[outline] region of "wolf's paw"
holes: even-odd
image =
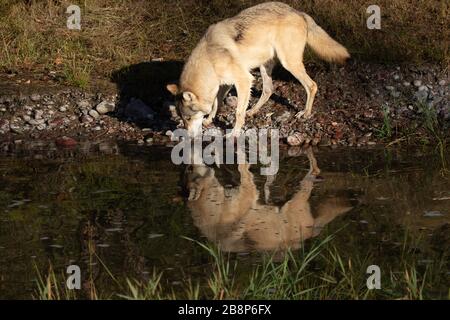
[[[234,139],[236,140],[241,134],[241,130],[237,130],[233,129],[231,132],[227,133],[224,137],[226,139]]]
[[[306,119],[310,119],[312,116],[312,115],[309,111],[309,113],[304,110],[305,111],[301,111],[299,112],[294,116],[298,119],[302,118]]]
[[[204,122],[202,123],[205,128],[212,128],[213,126],[212,121],[213,123],[213,120],[208,118],[202,121]]]
[[[256,111],[251,109],[246,112],[246,116],[250,118],[255,116],[256,115]]]

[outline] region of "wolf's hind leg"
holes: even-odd
[[[299,118],[303,116],[307,118],[311,116],[312,112],[312,109],[316,93],[317,93],[317,85],[307,74],[304,66],[302,62],[296,61],[285,61],[283,64],[284,67],[295,76],[305,89],[307,93],[307,99],[306,106],[304,110],[297,113],[296,117]]]
[[[272,73],[275,63],[274,61],[271,61],[265,65],[261,65],[260,67],[260,71],[263,83],[263,91],[261,96],[259,100],[247,113],[248,116],[254,116],[260,109],[270,98],[273,92]]]
[[[303,62],[303,55],[306,42],[306,33],[298,35],[298,31],[302,26],[295,28],[288,28],[281,38],[280,38],[276,50],[278,58],[285,69],[295,76],[305,89],[307,93],[307,100],[305,109],[297,114],[296,117],[300,117],[302,116],[309,117],[311,116],[314,99],[317,92],[317,84],[307,75]]]

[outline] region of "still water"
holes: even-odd
[[[331,244],[354,260],[366,265],[381,265],[393,274],[403,272],[404,262],[421,268],[440,263],[440,268],[427,285],[431,296],[446,297],[449,286],[448,251],[450,243],[450,181],[445,159],[434,150],[348,149],[283,150],[281,154],[280,169],[276,176],[260,176],[257,166],[174,166],[170,159],[170,147],[148,147],[112,142],[93,143],[85,142],[72,149],[61,149],[42,143],[5,148],[0,155],[0,298],[35,298],[37,270],[46,272],[51,264],[57,274],[64,274],[66,266],[75,264],[88,271],[95,280],[98,291],[113,292],[111,276],[144,280],[156,270],[164,274],[163,285],[174,291],[187,279],[206,279],[211,260],[206,251],[196,242],[214,244],[233,261],[245,266],[258,265],[262,253],[272,253],[275,260],[287,250],[300,251],[310,242],[335,233]],[[405,252],[405,242],[414,250]]]

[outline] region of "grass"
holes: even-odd
[[[417,250],[411,237],[405,236],[401,257],[400,268],[393,269],[386,265],[381,265],[382,275],[382,290],[369,290],[366,285],[366,281],[369,276],[366,271],[373,257],[369,254],[357,257],[350,257],[333,245],[334,235],[330,235],[296,252],[288,251],[281,257],[270,254],[262,254],[261,261],[250,269],[241,267],[237,261],[232,259],[230,254],[223,253],[215,245],[203,243],[186,238],[202,248],[208,254],[210,262],[210,272],[205,272],[203,279],[187,278],[179,290],[170,289],[165,283],[163,273],[154,271],[146,282],[127,278],[119,280],[110,274],[117,291],[110,293],[81,296],[79,292],[65,289],[60,285],[65,280],[58,277],[50,264],[46,277],[38,271],[35,299],[116,299],[143,300],[182,299],[195,300],[199,299],[286,300],[339,299],[403,299],[412,300],[435,299],[450,299],[450,290],[441,281],[446,272],[446,257],[442,256],[432,264],[425,267],[418,266],[414,259]],[[93,280],[89,278],[91,290],[98,291]]]
[[[384,105],[383,106],[383,124],[381,129],[377,129],[379,138],[383,138],[390,139],[392,136],[392,128],[390,114],[390,110],[389,106],[386,104]]]
[[[3,0],[0,5],[0,71],[31,71],[35,72],[60,71],[68,83],[84,87],[90,82],[93,74],[108,78],[114,71],[133,64],[154,59],[184,60],[210,24],[236,14],[242,9],[264,1],[256,0],[223,0],[203,1],[155,0],[151,1],[135,0],[86,0],[82,1],[54,0],[33,1]],[[334,0],[305,1],[300,4],[294,0],[287,0],[289,4],[308,13],[333,36],[348,47],[355,58],[366,61],[397,63],[439,63],[445,66],[449,64],[448,37],[448,23],[449,4],[446,0],[426,1],[399,0],[395,1],[381,0],[377,3],[382,9],[382,30],[368,30],[366,26],[366,9],[373,2],[365,0],[338,1]],[[67,29],[66,22],[68,16],[65,11],[70,4],[78,4],[81,8],[81,31]]]

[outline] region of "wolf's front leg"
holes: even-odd
[[[205,127],[209,127],[211,124],[217,113],[218,107],[218,97],[216,97],[216,99],[214,101],[211,112],[205,120],[203,120],[203,126]]]
[[[235,125],[231,133],[231,137],[237,137],[241,134],[241,130],[245,122],[246,110],[248,106],[250,99],[251,93],[251,89],[253,78],[250,73],[246,72],[245,74],[240,76],[237,80],[235,86],[237,91],[238,97],[238,103],[236,113],[236,120]]]

